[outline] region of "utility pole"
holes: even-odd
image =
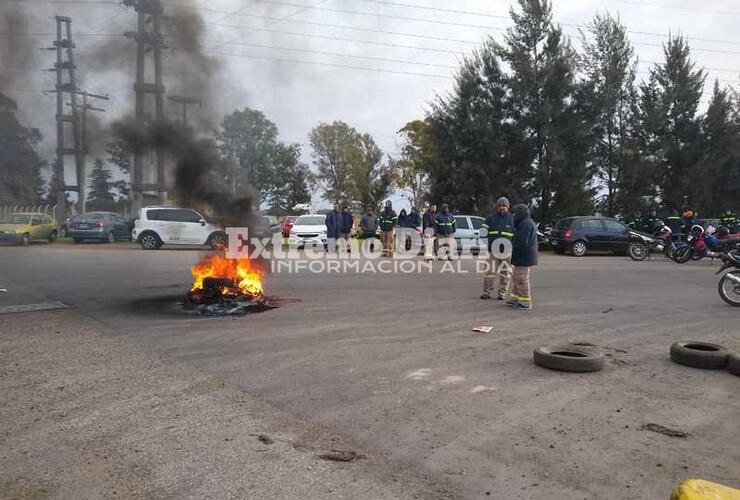
[[[162,63],[162,50],[165,46],[161,30],[161,24],[164,8],[161,0],[123,0],[124,5],[134,8],[138,15],[137,31],[125,33],[127,37],[135,41],[137,46],[136,80],[134,87],[136,97],[135,118],[138,126],[143,127],[152,120],[151,114],[147,114],[146,101],[148,95],[154,95],[154,122],[164,121],[164,100],[165,88],[163,84]],[[156,192],[161,204],[166,198],[167,185],[164,152],[158,149],[155,153],[156,159],[154,175],[145,175],[145,170],[150,170],[145,163],[145,153],[139,152],[135,153],[132,181],[133,209],[137,211],[144,205],[144,192]],[[150,53],[153,59],[154,82],[147,82],[146,77],[147,60]],[[144,177],[155,178],[155,183],[144,183]]]
[[[57,30],[57,36],[52,47],[47,50],[56,52],[56,62],[51,72],[56,72],[56,84],[54,92],[57,96],[57,110],[56,114],[57,130],[57,154],[56,171],[57,183],[53,188],[56,192],[57,210],[54,216],[59,220],[63,220],[66,215],[66,191],[77,191],[80,206],[84,206],[84,191],[85,173],[80,132],[80,122],[77,110],[77,97],[78,89],[76,84],[74,59],[73,50],[75,46],[72,39],[71,24],[71,18],[62,16],[56,16]],[[65,180],[64,163],[65,156],[74,156],[77,178],[77,186],[67,185]],[[65,131],[71,123],[73,143],[72,147],[65,144]],[[71,114],[64,114],[64,94],[69,94],[72,110]],[[63,78],[67,72],[67,79]]]
[[[89,152],[88,144],[87,115],[88,111],[99,112],[105,112],[105,110],[91,105],[88,101],[89,98],[105,100],[109,100],[108,96],[95,94],[85,91],[76,93],[82,96],[82,105],[78,106],[80,119],[80,129],[82,156],[83,165],[86,165],[86,157]],[[80,182],[78,179],[78,184],[80,201],[78,211],[83,214],[86,210],[87,186],[84,181]],[[73,106],[70,102],[68,106]]]
[[[197,104],[199,108],[202,107],[202,101],[198,99],[177,95],[170,95],[167,99],[172,102],[182,105],[182,123],[184,127],[188,127],[188,106],[190,105]]]

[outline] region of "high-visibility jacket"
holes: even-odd
[[[514,239],[514,226],[512,214],[508,212],[502,213],[496,211],[489,215],[484,223],[481,227],[486,229],[488,232],[488,246],[489,252],[494,241],[499,238],[506,238],[510,240]]]
[[[454,216],[450,212],[446,213],[439,213],[435,219],[435,226],[436,234],[440,236],[448,236],[453,235],[456,231],[456,222]]]
[[[397,223],[398,219],[396,212],[391,209],[386,208],[381,213],[379,219],[379,226],[382,231],[389,231],[393,230]]]
[[[738,220],[733,213],[729,212],[731,213],[726,213],[721,217],[719,222],[721,226],[730,227],[734,226],[738,224]]]

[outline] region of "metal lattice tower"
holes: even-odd
[[[141,127],[149,121],[164,121],[164,100],[165,88],[163,84],[162,63],[162,50],[165,46],[161,30],[161,22],[164,9],[161,0],[124,0],[124,4],[135,9],[138,14],[137,31],[125,33],[127,37],[135,41],[137,45],[136,81],[134,87],[136,97],[135,120]],[[133,208],[136,211],[142,207],[145,192],[156,193],[160,203],[166,199],[167,184],[164,151],[155,151],[156,160],[153,166],[154,176],[151,171],[151,162],[147,166],[145,154],[140,152],[135,154],[132,177]],[[147,113],[147,98],[150,94],[154,96],[154,114]],[[153,66],[154,82],[147,81],[146,72],[148,63]],[[144,183],[144,177],[157,179],[154,183]]]

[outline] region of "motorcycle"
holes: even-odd
[[[650,253],[658,253],[662,252],[668,259],[674,259],[677,248],[677,242],[672,241],[672,230],[665,224],[655,235],[650,235],[636,231],[629,231],[634,240],[628,247],[627,251],[630,258],[636,261],[641,261],[646,259]]]
[[[685,263],[691,260],[700,260],[705,257],[709,257],[713,258],[717,257],[722,253],[726,253],[740,248],[739,240],[735,239],[720,239],[715,236],[715,229],[712,225],[705,231],[702,226],[694,225],[691,229],[686,241],[679,244],[674,260],[678,263]]]
[[[719,255],[724,265],[720,269],[716,274],[718,275],[730,269],[734,269],[724,274],[720,279],[718,286],[718,291],[721,298],[730,305],[735,306],[740,306],[740,253],[727,253]]]

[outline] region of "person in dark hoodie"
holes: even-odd
[[[351,249],[350,244],[350,239],[351,233],[354,223],[354,218],[348,207],[345,205],[343,205],[340,220],[340,238],[346,242],[347,250],[349,253]]]
[[[517,310],[532,310],[532,302],[530,281],[531,269],[538,264],[538,251],[537,228],[531,217],[530,210],[526,205],[520,204],[513,208],[514,233],[512,255],[512,263],[514,267],[513,281],[514,285],[507,305]]]
[[[334,253],[336,250],[336,240],[340,237],[341,225],[341,215],[339,210],[340,204],[335,203],[332,211],[327,214],[325,218],[325,223],[327,230],[327,247],[330,252]]]
[[[482,227],[486,229],[488,233],[489,266],[484,276],[483,291],[480,299],[491,299],[493,293],[496,276],[500,277],[496,294],[499,300],[504,300],[508,291],[511,276],[510,259],[505,259],[497,258],[493,255],[492,248],[493,242],[498,239],[506,239],[510,241],[514,238],[514,226],[512,214],[509,212],[510,202],[506,197],[501,197],[497,201],[493,212],[488,217]]]
[[[430,204],[423,216],[423,221],[424,249],[424,259],[427,261],[431,261],[434,259],[436,239],[435,238],[435,221],[437,209],[436,205]]]
[[[392,202],[387,200],[384,209],[381,213],[379,219],[379,224],[381,231],[381,238],[383,251],[381,255],[388,257],[393,256],[393,246],[394,230],[398,222],[398,217],[392,207]]]

